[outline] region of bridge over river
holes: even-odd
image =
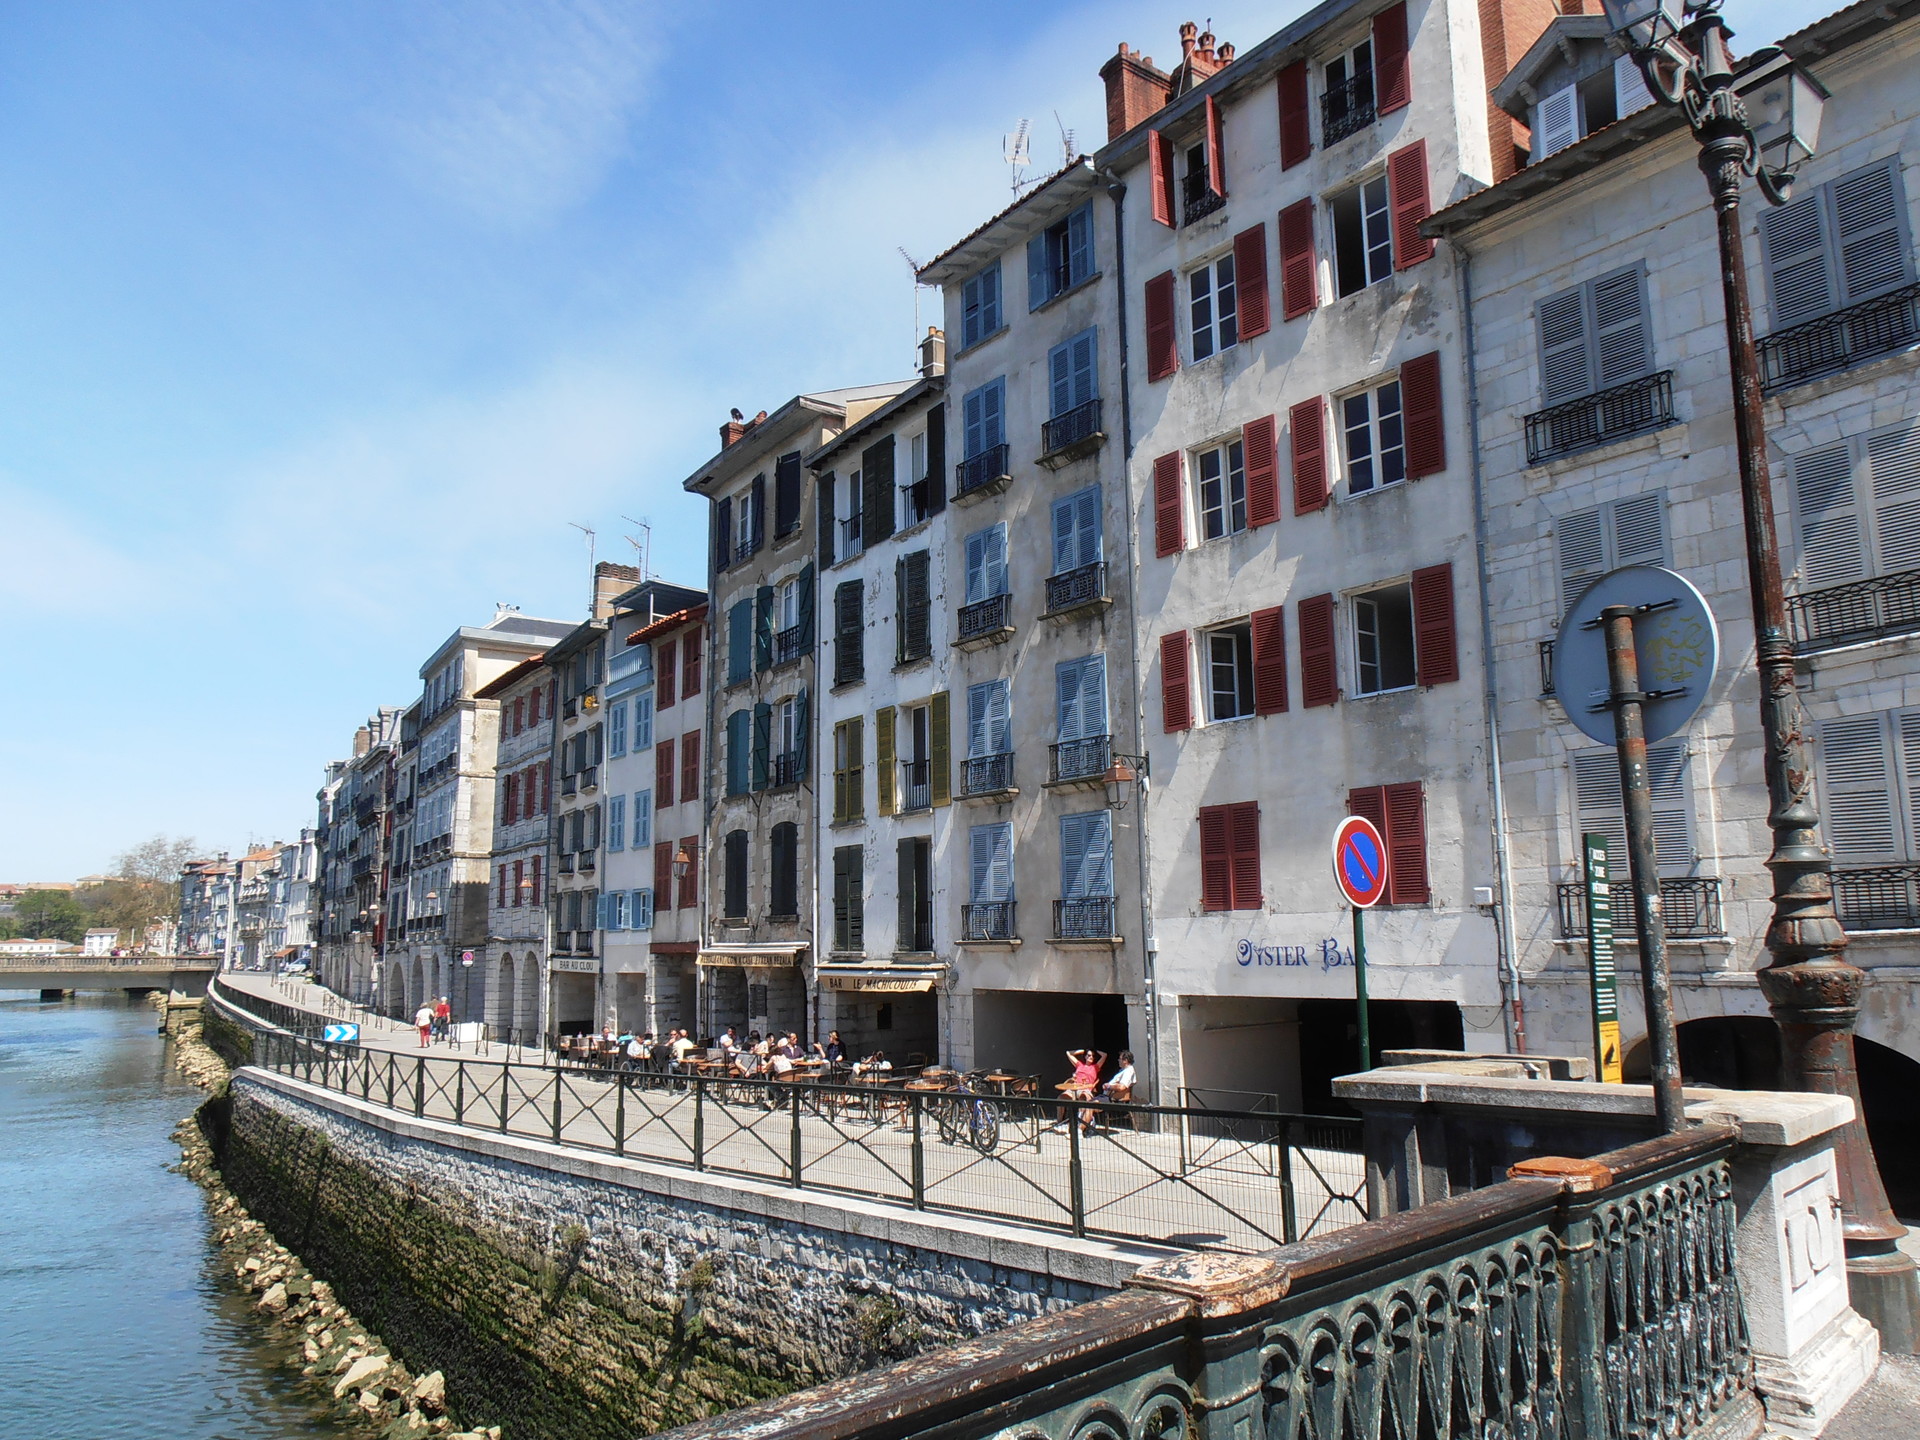
[[[0,990],[37,990],[46,998],[72,991],[118,990],[128,992],[167,991],[167,1011],[196,1008],[205,995],[209,981],[218,970],[217,958],[194,956],[147,956],[115,957],[69,954],[0,957]]]

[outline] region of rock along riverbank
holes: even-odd
[[[340,1419],[363,1434],[389,1440],[436,1437],[440,1440],[502,1440],[499,1426],[456,1428],[441,1371],[415,1376],[339,1302],[326,1282],[318,1278],[228,1191],[203,1126],[202,1114],[183,1121],[173,1136],[183,1152],[179,1170],[202,1187],[215,1241],[240,1286],[253,1294],[261,1322],[298,1349],[302,1373],[314,1393],[331,1404]],[[231,1074],[226,1062],[204,1042],[199,1022],[188,1022],[175,1035],[173,1057],[177,1070],[211,1094],[208,1104],[221,1104]]]

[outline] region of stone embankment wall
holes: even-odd
[[[664,1177],[628,1163],[580,1157],[400,1116],[252,1071],[236,1077],[217,1145],[225,1182],[399,1357],[443,1371],[456,1406],[502,1424],[513,1439],[622,1440],[837,1377],[1108,1293],[1128,1267],[1090,1263],[1073,1279],[1040,1256],[1026,1269],[900,1241],[903,1222],[875,1216],[849,1226],[848,1212],[783,1191],[776,1204],[727,1206],[728,1186],[695,1176]],[[242,1035],[218,1034],[217,1043],[237,1054]]]

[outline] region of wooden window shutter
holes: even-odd
[[[1381,786],[1387,823],[1384,831],[1389,853],[1388,900],[1389,904],[1426,904],[1430,898],[1422,784],[1416,781]]]
[[[1313,224],[1314,202],[1309,196],[1281,210],[1279,217],[1279,239],[1281,275],[1282,318],[1289,320],[1311,312],[1317,305],[1317,259],[1314,248]]]
[[[496,908],[507,908],[508,867],[504,863],[499,866],[498,873],[498,897],[496,901]]]
[[[1248,420],[1243,427],[1243,447],[1248,526],[1255,528],[1277,522],[1281,512],[1278,466],[1276,417],[1265,416]]]
[[[1245,802],[1225,807],[1227,812],[1231,893],[1230,904],[1233,910],[1259,910],[1262,906],[1259,833],[1259,808],[1257,802]]]
[[[658,741],[655,748],[656,762],[655,805],[659,808],[668,808],[676,803],[674,790],[675,780],[675,741],[669,737]]]
[[[751,484],[750,527],[749,553],[756,553],[765,546],[766,495],[766,478],[763,472],[755,476]]]
[[[1239,339],[1244,340],[1269,332],[1270,327],[1270,301],[1264,223],[1236,234],[1233,244],[1235,281],[1238,309]]]
[[[785,536],[800,527],[802,496],[802,460],[799,452],[791,452],[778,458],[775,469],[775,536]]]
[[[896,844],[897,951],[910,951],[915,948],[918,913],[918,898],[916,880],[917,841],[913,838],[898,838]]]
[[[1280,121],[1280,157],[1283,170],[1304,162],[1312,151],[1308,67],[1305,61],[1297,61],[1282,69],[1278,76],[1278,90]]]
[[[1347,814],[1368,820],[1380,834],[1388,849],[1389,886],[1387,900],[1391,904],[1392,868],[1392,846],[1389,836],[1388,813],[1385,795],[1386,786],[1370,786],[1350,789],[1347,799]]]
[[[698,880],[700,860],[700,838],[696,836],[686,836],[680,842],[689,857],[685,875],[681,877],[678,896],[678,905],[684,909],[698,906]]]
[[[886,706],[875,713],[877,813],[886,817],[896,814],[896,789],[898,778],[895,772],[895,708]]]
[[[757,702],[751,712],[750,768],[749,787],[755,792],[767,790],[771,777],[772,707],[769,702]]]
[[[1283,607],[1276,606],[1253,612],[1250,618],[1252,646],[1255,713],[1261,715],[1284,713],[1289,708]]]
[[[832,567],[836,563],[834,501],[838,481],[832,471],[819,478],[816,495],[818,542],[818,562],[823,569]]]
[[[1329,493],[1324,428],[1324,405],[1320,396],[1294,405],[1289,412],[1289,427],[1295,511],[1297,515],[1316,511],[1328,505]]]
[[[1201,868],[1201,904],[1204,911],[1226,911],[1232,907],[1231,829],[1227,806],[1201,807],[1199,815]]]
[[[543,857],[536,855],[531,859],[531,879],[532,885],[530,903],[535,906],[542,905],[545,894],[543,887]]]
[[[871,548],[892,535],[895,529],[895,446],[894,437],[890,435],[862,451],[863,504],[862,513],[863,547]]]
[[[680,742],[681,754],[681,775],[680,798],[683,803],[697,799],[700,793],[700,778],[701,734],[698,730],[685,733]]]
[[[1153,219],[1172,228],[1176,223],[1173,187],[1173,163],[1170,143],[1159,130],[1151,130],[1148,135],[1149,176]]]
[[[1409,34],[1406,8],[1403,2],[1375,15],[1372,25],[1376,114],[1386,114],[1407,106],[1410,102]]]
[[[1413,571],[1411,593],[1415,635],[1416,676],[1418,684],[1431,685],[1457,681],[1459,677],[1452,568],[1450,562]]]
[[[541,813],[550,813],[552,806],[552,777],[553,769],[551,760],[542,762],[541,769]]]
[[[946,499],[946,406],[944,402],[931,407],[928,413],[925,440],[927,508],[929,514],[944,511]]]
[[[771,585],[759,585],[756,590],[754,600],[754,667],[756,671],[764,671],[771,668],[774,658],[774,603],[775,593]]]
[[[802,650],[811,652],[815,639],[815,616],[816,604],[814,567],[809,564],[804,566],[798,579],[798,605],[799,613],[797,624],[800,634],[799,644]]]
[[[673,847],[671,842],[663,841],[655,844],[653,858],[653,885],[657,908],[673,909],[672,874],[672,863]]]
[[[1410,358],[1401,366],[1400,377],[1404,423],[1406,472],[1409,478],[1416,479],[1439,473],[1446,468],[1446,449],[1444,419],[1442,407],[1440,358],[1437,351]]]
[[[1175,631],[1162,637],[1161,647],[1163,713],[1163,728],[1166,733],[1176,733],[1190,729],[1193,723],[1191,688],[1191,659],[1187,631]]]
[[[667,640],[656,646],[656,710],[668,708],[674,704],[676,699],[675,689],[678,647],[675,640]]]
[[[1182,456],[1178,451],[1157,458],[1153,466],[1155,507],[1156,556],[1164,557],[1179,553],[1184,547],[1184,497],[1182,491]]]
[[[929,706],[930,752],[930,781],[931,803],[938,808],[951,803],[951,705],[949,692],[943,691],[932,695]]]
[[[1334,598],[1330,593],[1303,598],[1296,607],[1300,638],[1303,706],[1309,708],[1334,704],[1339,698],[1335,644]]]
[[[519,785],[519,777],[509,774],[505,780],[502,813],[502,823],[509,826],[516,824],[518,817],[517,805]]]
[[[732,513],[732,497],[719,499],[715,511],[715,529],[713,539],[714,566],[716,573],[726,570],[731,561]]]
[[[1224,139],[1222,118],[1214,96],[1209,93],[1204,100],[1208,187],[1211,193],[1223,199],[1226,195],[1224,168]]]
[[[1426,147],[1424,139],[1388,154],[1388,175],[1395,269],[1404,270],[1427,260],[1434,253],[1434,241],[1420,233],[1420,226],[1431,213]]]
[[[699,693],[702,685],[703,638],[704,632],[697,630],[690,630],[682,641],[682,675],[681,694],[683,698],[689,698]]]
[[[1147,280],[1145,287],[1145,317],[1148,379],[1156,382],[1170,377],[1180,368],[1175,313],[1175,276],[1171,270]]]

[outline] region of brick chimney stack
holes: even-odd
[[[730,420],[719,427],[722,449],[727,448],[738,441],[767,418],[767,412],[763,409],[751,420],[746,420],[738,409],[733,409]]]
[[[1108,60],[1099,72],[1106,88],[1108,135],[1110,141],[1127,132],[1163,108],[1172,95],[1172,78],[1154,66],[1152,57],[1144,57],[1121,42],[1116,55]]]
[[[612,613],[613,601],[642,580],[641,573],[636,567],[602,560],[596,564],[594,578],[594,601],[592,619],[607,619]]]

